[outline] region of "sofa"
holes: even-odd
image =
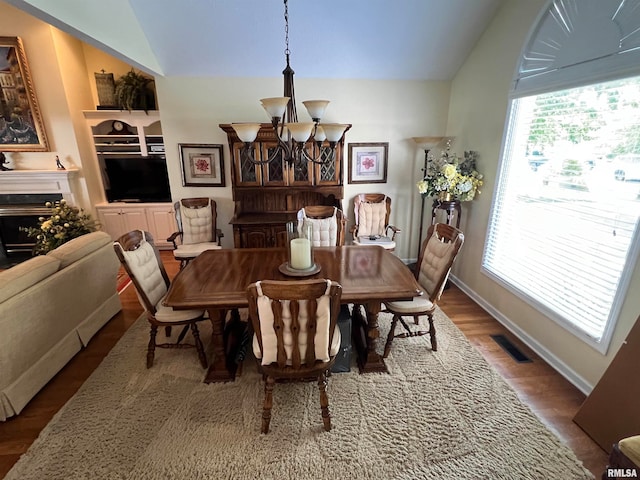
[[[0,273],[0,421],[19,414],[36,393],[84,347],[101,327],[122,309],[116,285],[119,262],[113,249],[111,236],[104,232],[93,232],[74,239],[44,255],[31,258]]]

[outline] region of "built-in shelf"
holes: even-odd
[[[164,155],[164,143],[158,111],[150,111],[146,113],[141,111],[97,110],[83,112],[88,125],[91,131],[95,149],[99,159],[101,155],[136,155],[140,156],[159,155]],[[123,133],[116,132],[113,127],[115,121],[123,122],[125,128]]]
[[[109,198],[106,190],[109,186],[106,164],[122,160],[125,163],[131,163],[129,159],[152,163],[165,159],[165,150],[159,113],[155,111],[144,112],[140,111],[98,110],[83,112],[92,138],[105,189],[105,198]],[[171,248],[172,244],[166,240],[177,229],[173,205],[169,202],[146,203],[123,203],[115,202],[113,203],[101,203],[95,206],[102,229],[110,234],[114,240],[124,233],[134,229],[149,230],[159,248]],[[113,128],[116,121],[122,122],[125,128],[118,130]],[[153,177],[139,178],[139,182],[153,181]]]

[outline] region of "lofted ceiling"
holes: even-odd
[[[11,4],[151,74],[172,76],[272,77],[280,75],[284,65],[284,0],[108,0],[4,0]],[[289,28],[291,63],[298,77],[433,80],[447,80],[453,77],[492,19],[503,0],[289,0]]]

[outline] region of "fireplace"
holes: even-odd
[[[75,205],[75,198],[72,192],[72,184],[70,180],[74,178],[79,171],[75,170],[58,170],[54,171],[38,170],[4,171],[0,173],[0,206],[0,266],[6,267],[28,258],[31,254],[35,241],[19,228],[37,226],[39,216],[49,216],[49,209],[45,207],[45,202],[64,199]]]
[[[20,227],[37,227],[38,218],[49,214],[50,210],[43,205],[48,201],[54,202],[63,198],[61,194],[11,194],[9,195],[0,195],[0,246],[5,256],[28,253],[32,251],[35,241],[32,237],[28,237],[25,231],[20,231]]]

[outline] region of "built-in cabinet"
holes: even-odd
[[[343,178],[342,169],[344,145],[344,137],[336,148],[335,156],[331,157],[329,148],[323,148],[322,155],[329,160],[321,164],[309,162],[294,166],[288,165],[281,156],[268,163],[256,164],[241,155],[242,144],[230,124],[219,125],[227,134],[231,154],[232,190],[235,207],[231,222],[234,234],[234,244],[235,248],[282,247],[286,245],[286,222],[295,221],[298,210],[307,205],[332,205],[342,209],[343,189]],[[270,124],[263,124],[254,143],[253,157],[257,160],[265,160],[273,156],[277,148],[277,140]],[[308,145],[311,155],[317,155],[314,145]]]
[[[96,206],[97,215],[103,231],[108,233],[115,240],[123,234],[136,229],[147,231],[153,236],[154,242],[160,249],[168,249],[174,246],[165,240],[178,229],[175,218],[175,211],[171,203],[154,203],[138,204],[116,203],[106,203]]]
[[[159,114],[157,111],[140,111],[99,110],[83,112],[92,138],[97,161],[103,174],[102,180],[105,191],[109,188],[108,180],[105,175],[105,159],[116,157],[125,161],[130,158],[134,161],[144,158],[163,159],[165,150]],[[138,228],[150,232],[159,248],[172,248],[172,244],[165,240],[177,229],[174,208],[170,202],[148,203],[104,203],[95,206],[102,230],[110,234],[114,240],[124,233]]]
[[[130,156],[144,157],[152,155],[164,155],[165,151],[159,114],[157,111],[141,111],[97,110],[95,111],[84,111],[85,120],[90,129],[96,153],[99,159],[106,156]]]

